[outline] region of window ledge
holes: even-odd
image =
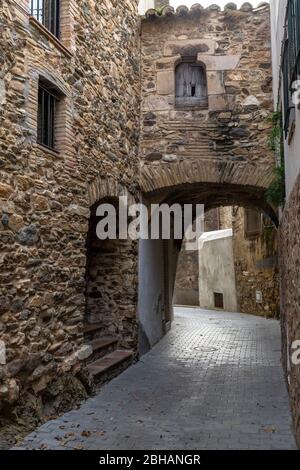
[[[51,155],[56,157],[56,158],[61,156],[60,152],[47,146],[40,143],[36,143],[36,148]]]
[[[29,18],[30,25],[31,23],[35,28],[55,45],[65,56],[69,58],[73,57],[73,55],[63,44],[59,39],[55,36],[41,23],[35,18],[31,15]]]

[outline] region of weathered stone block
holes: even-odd
[[[36,244],[39,240],[39,233],[37,228],[35,224],[31,224],[30,226],[24,228],[17,234],[16,238],[17,242],[21,244],[22,245],[32,246]]]
[[[207,71],[219,71],[234,70],[238,66],[240,59],[241,55],[224,55],[220,56],[216,55],[212,56],[213,55],[209,55],[197,54],[198,61],[204,63],[206,67]]]
[[[90,357],[93,353],[93,349],[91,345],[84,345],[76,352],[76,356],[79,361],[83,361]]]
[[[165,70],[167,71],[162,71],[157,73],[157,93],[160,95],[169,95],[174,94],[175,90],[175,79],[174,70]]]
[[[183,57],[189,56],[187,57],[195,56],[198,54],[211,54],[215,52],[216,46],[216,40],[210,39],[204,39],[201,38],[197,39],[185,39],[181,40],[167,41],[164,47],[164,56],[174,56],[179,55]]]
[[[224,94],[225,93],[224,80],[223,72],[221,71],[208,71],[207,74],[207,81],[208,95]]]

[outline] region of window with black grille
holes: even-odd
[[[292,96],[296,89],[295,82],[300,79],[300,0],[289,0],[287,6],[286,27],[282,63],[283,88],[284,106],[284,124],[285,136],[287,136],[291,127],[291,125],[295,118],[295,104],[293,103]]]
[[[185,58],[176,68],[175,72],[176,90],[176,105],[181,106],[201,106],[206,107],[208,106],[207,85],[206,73],[205,68],[196,62],[196,58]]]
[[[60,0],[31,0],[31,15],[48,29],[51,33],[57,37],[59,37],[60,21]]]
[[[37,141],[41,144],[50,148],[51,149],[55,149],[55,134],[56,120],[57,104],[61,97],[57,90],[47,82],[41,79],[39,82],[38,99],[38,124]]]
[[[258,236],[261,234],[262,230],[262,216],[260,212],[255,210],[250,209],[246,209],[245,212],[245,234],[247,237],[251,237]]]

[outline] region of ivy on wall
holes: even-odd
[[[270,114],[267,121],[273,124],[269,134],[268,141],[268,146],[271,151],[275,152],[277,159],[277,165],[274,171],[274,178],[272,182],[268,188],[266,192],[266,199],[269,204],[277,208],[284,205],[285,201],[286,194],[285,189],[285,173],[284,156],[283,137],[282,120],[282,116],[281,112],[277,111]]]

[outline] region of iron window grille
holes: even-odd
[[[30,12],[33,17],[42,24],[55,36],[59,39],[60,21],[60,0],[31,0],[31,8]]]
[[[37,142],[53,150],[55,149],[55,130],[56,116],[57,104],[60,98],[60,96],[56,89],[46,82],[41,79],[39,83],[38,98],[38,123]]]
[[[300,0],[288,0],[286,23],[286,28],[283,53],[282,62],[283,90],[284,108],[284,123],[285,137],[287,137],[290,127],[292,113],[295,107],[292,100],[292,96],[295,91],[295,82],[300,79]]]

